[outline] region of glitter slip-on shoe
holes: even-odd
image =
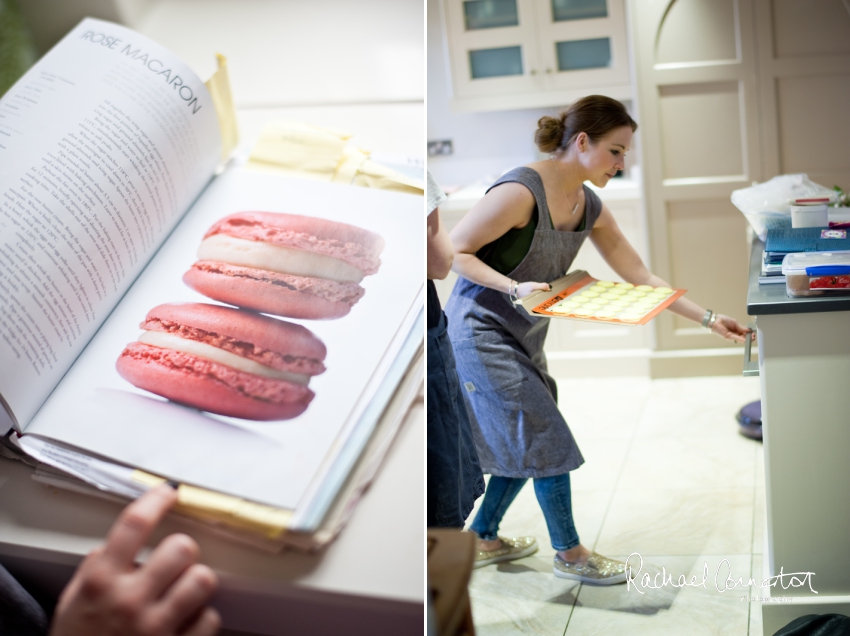
[[[561,578],[570,579],[598,585],[611,585],[625,582],[627,577],[625,569],[625,563],[608,558],[592,552],[586,564],[582,565],[567,562],[556,553],[554,557],[554,575]]]
[[[494,563],[513,560],[525,557],[534,553],[539,549],[535,537],[525,536],[523,537],[499,537],[502,543],[501,547],[497,549],[488,551],[480,550],[477,553],[475,562],[472,568],[479,568]]]

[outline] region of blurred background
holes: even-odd
[[[226,55],[242,141],[254,140],[270,115],[352,133],[352,143],[381,154],[384,163],[424,165],[424,65],[423,8],[421,0],[371,0],[360,2],[333,0],[0,0],[0,95],[33,62],[85,16],[121,23],[159,42],[184,60],[205,81],[216,69],[216,52]]]

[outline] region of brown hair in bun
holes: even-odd
[[[637,124],[629,115],[622,103],[614,99],[600,95],[591,95],[581,99],[574,103],[557,117],[544,116],[538,122],[538,128],[534,136],[535,143],[541,152],[549,154],[566,149],[579,133],[585,132],[590,140],[595,143],[616,128],[629,125],[634,132],[637,128]]]

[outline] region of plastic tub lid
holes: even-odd
[[[811,197],[795,198],[791,200],[791,205],[802,206],[811,206],[828,204],[834,201],[834,196],[830,195],[831,196],[817,197]]]
[[[783,258],[782,267],[782,275],[800,276],[843,275],[850,275],[850,251],[836,251],[834,252],[805,252],[789,253]]]

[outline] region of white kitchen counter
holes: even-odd
[[[771,634],[799,616],[832,613],[850,615],[850,576],[845,559],[850,528],[850,508],[846,496],[850,473],[847,451],[850,446],[850,415],[844,398],[850,378],[850,340],[845,336],[850,319],[850,299],[845,296],[788,298],[784,285],[758,285],[763,244],[755,240],[751,253],[748,314],[756,316],[764,441],[764,472],[766,503],[766,529],[764,551],[764,579],[786,574],[775,586],[757,591],[760,596],[781,597],[791,601],[763,603],[761,609],[765,634]],[[789,573],[799,573],[793,585]]]
[[[445,203],[439,207],[441,212],[445,216],[459,219],[464,214],[479,200],[483,197],[490,186],[498,177],[490,176],[479,180],[451,193]],[[632,178],[618,178],[610,180],[605,188],[599,188],[587,182],[587,184],[604,202],[623,201],[640,201],[642,197],[642,188],[639,172],[633,167],[634,174]]]

